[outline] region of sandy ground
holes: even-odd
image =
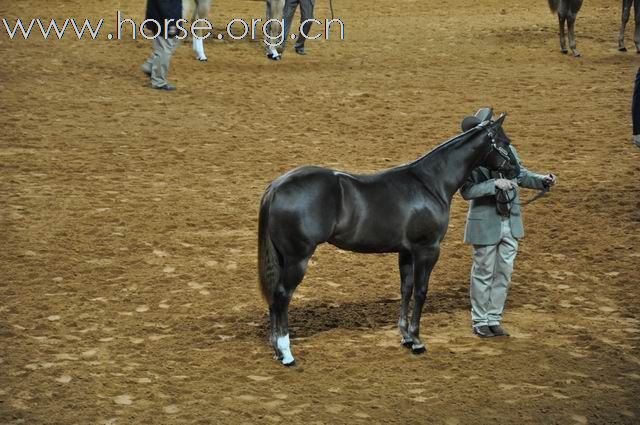
[[[198,63],[184,45],[176,54],[171,75],[180,91],[170,94],[150,90],[139,66],[150,50],[147,41],[10,40],[3,34],[0,43],[0,423],[50,424],[315,423],[481,424],[510,423],[605,424],[640,423],[639,165],[640,151],[630,144],[629,108],[632,84],[640,55],[615,51],[619,3],[602,0],[587,1],[578,21],[578,44],[585,57],[577,59],[559,54],[556,23],[545,2],[400,0],[396,2],[337,0],[336,12],[346,23],[347,41],[310,42],[306,58],[287,53],[282,63],[268,63],[258,42],[207,41],[209,63]],[[291,314],[293,349],[300,366],[287,370],[274,361],[266,337],[266,308],[257,292],[256,257],[257,210],[261,194],[270,180],[300,164],[317,164],[355,172],[379,170],[414,159],[457,132],[461,118],[486,104],[510,113],[505,125],[530,170],[559,174],[558,190],[525,209],[527,236],[522,242],[504,321],[513,338],[481,341],[470,334],[468,279],[471,251],[461,242],[467,204],[456,195],[449,231],[432,282],[422,330],[430,352],[416,357],[401,348],[395,324],[399,309],[399,281],[395,255],[358,255],[323,246],[315,255],[308,275],[295,296]],[[141,19],[144,1],[0,1],[1,17],[105,17],[112,27],[116,10]],[[215,21],[263,16],[262,1],[219,0],[212,14]],[[329,14],[326,2],[318,2],[317,16]]]

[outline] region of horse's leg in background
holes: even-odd
[[[295,365],[295,360],[291,353],[290,344],[288,322],[288,308],[293,294],[296,288],[303,279],[311,254],[302,258],[296,258],[289,256],[283,256],[283,264],[280,271],[281,275],[279,285],[274,294],[273,303],[269,306],[271,322],[271,341],[276,352],[276,357],[286,366],[291,366]]]
[[[634,18],[635,28],[634,37],[634,41],[636,48],[636,52],[640,54],[640,0],[635,0],[634,3],[634,13],[635,11]]]
[[[622,0],[621,26],[618,41],[618,50],[622,52],[626,52],[627,50],[624,44],[625,32],[626,26],[629,20],[632,3],[635,1],[633,0]]]
[[[208,18],[211,6],[212,0],[195,0],[195,6],[193,10],[192,19],[192,23],[197,19],[203,18],[204,19]],[[198,30],[197,33],[198,37],[193,37],[192,46],[198,60],[203,61],[207,61],[207,57],[204,51],[204,41],[202,38],[203,34],[202,30]]]
[[[267,57],[273,60],[277,60],[281,59],[278,48],[283,45],[275,46],[280,34],[284,34],[284,29],[281,24],[283,19],[285,0],[266,0],[266,16],[267,20],[276,19],[280,21],[280,23],[270,23],[267,28],[267,33],[270,37],[265,37],[265,41],[272,45],[266,44]]]
[[[567,46],[566,48],[565,26],[566,17],[560,14],[560,10],[558,14],[559,24],[559,35],[561,51],[564,54],[568,53]]]
[[[183,10],[182,13],[183,18],[188,20],[189,26],[191,26],[195,17],[196,11],[196,0],[183,0],[182,3]],[[192,40],[192,46],[195,46],[195,39],[194,37]],[[191,34],[192,37],[194,36]]]
[[[574,57],[580,57],[581,53],[577,49],[577,44],[575,34],[575,22],[577,17],[577,13],[572,12],[574,11],[569,11],[567,17],[568,35],[569,43],[569,47],[571,50]]]
[[[426,248],[421,248],[413,253],[414,293],[413,291],[414,303],[409,332],[411,338],[413,342],[411,347],[414,354],[420,354],[426,351],[425,345],[421,341],[419,337],[420,327],[420,321],[423,308],[428,290],[428,286],[430,275],[439,257],[439,243]]]
[[[399,265],[401,281],[401,294],[402,298],[401,303],[400,317],[398,323],[402,338],[401,342],[405,347],[410,348],[413,342],[413,341],[408,331],[408,313],[410,300],[413,290],[413,262],[411,254],[408,252],[401,252],[399,255]]]

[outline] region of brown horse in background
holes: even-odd
[[[561,52],[564,54],[568,53],[565,37],[565,21],[568,31],[569,46],[575,58],[576,57],[582,56],[576,47],[576,40],[574,28],[576,19],[583,2],[582,0],[548,0],[552,13],[557,13],[559,20],[559,32]]]

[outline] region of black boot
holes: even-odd
[[[502,336],[510,336],[510,334],[504,329],[499,325],[493,325],[495,326],[490,326],[488,327],[493,334],[497,337]]]
[[[482,338],[488,338],[493,337],[495,336],[490,327],[486,325],[481,325],[483,326],[474,326],[473,328],[473,334]]]

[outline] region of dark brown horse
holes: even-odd
[[[502,129],[504,115],[494,122],[490,120],[491,109],[483,109],[474,117],[468,117],[464,128],[471,129],[436,148],[416,161],[371,175],[355,175],[324,168],[307,166],[296,169],[276,179],[270,184],[262,198],[259,217],[258,265],[261,291],[270,309],[271,341],[277,357],[285,365],[295,364],[290,348],[288,324],[288,307],[294,291],[305,275],[308,262],[318,245],[327,242],[342,249],[363,253],[399,253],[402,301],[399,324],[403,344],[417,354],[426,350],[419,337],[420,318],[427,293],[429,277],[439,255],[440,245],[447,230],[452,197],[474,168],[481,165],[514,176],[519,173],[519,166],[508,145],[510,141]],[[414,305],[410,324],[408,318],[409,303],[413,292]]]
[[[561,52],[564,54],[568,53],[565,36],[565,21],[567,26],[569,46],[575,58],[581,56],[580,52],[576,49],[575,23],[578,13],[584,0],[548,0],[552,13],[557,13],[559,21],[559,32]]]

